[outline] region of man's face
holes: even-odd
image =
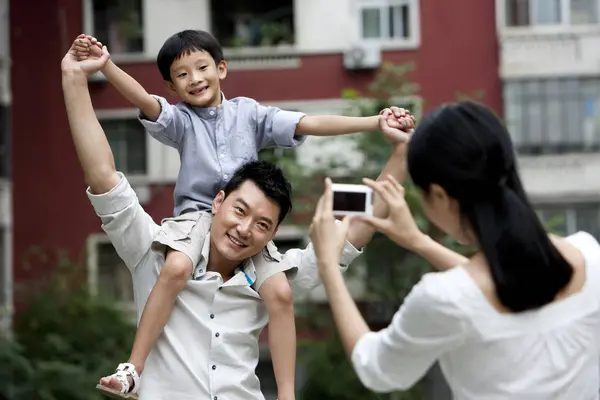
[[[222,190],[213,201],[212,212],[214,216],[211,228],[211,240],[220,256],[230,261],[242,261],[259,253],[273,237],[278,229],[277,225],[280,209],[278,204],[266,196],[253,181],[245,181],[239,188],[225,197]]]
[[[217,66],[211,55],[205,51],[193,51],[189,54],[184,54],[173,62],[170,68],[171,82],[168,83],[169,88],[181,99],[191,105],[201,107],[216,107],[221,103],[220,80],[225,78],[227,71],[225,61],[221,61]]]

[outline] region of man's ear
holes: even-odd
[[[277,225],[277,226],[274,231],[271,237],[271,240],[275,237],[280,227],[280,225]]]
[[[217,213],[222,205],[225,199],[225,193],[223,190],[219,191],[215,197],[212,202],[212,213],[213,215]]]

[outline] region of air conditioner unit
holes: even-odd
[[[344,65],[346,69],[356,70],[357,69],[377,69],[381,64],[381,49],[379,45],[373,44],[366,44],[355,45],[344,53]]]

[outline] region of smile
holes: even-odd
[[[228,234],[227,235],[227,236],[232,243],[237,246],[243,248],[248,246],[242,242],[238,239]]]
[[[188,92],[189,94],[193,95],[197,95],[203,93],[207,88],[208,90],[208,86],[204,86],[204,87],[192,90]]]

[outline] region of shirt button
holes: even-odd
[[[212,369],[215,370],[216,370],[217,366],[216,365],[212,365]]]
[[[214,317],[214,314],[210,314],[210,318],[213,319],[214,319],[215,315]]]
[[[224,158],[224,154],[222,152],[220,155],[221,158]]]
[[[222,287],[219,287],[218,290],[221,291],[222,289]]]
[[[216,338],[217,336],[217,339],[220,335],[221,334],[217,332],[215,335]]]
[[[228,175],[226,174],[224,174],[224,179],[228,179]]]
[[[213,400],[218,400],[218,398],[219,397],[215,396],[214,395]]]
[[[215,112],[211,110],[210,113],[210,115],[214,115],[215,113]]]

